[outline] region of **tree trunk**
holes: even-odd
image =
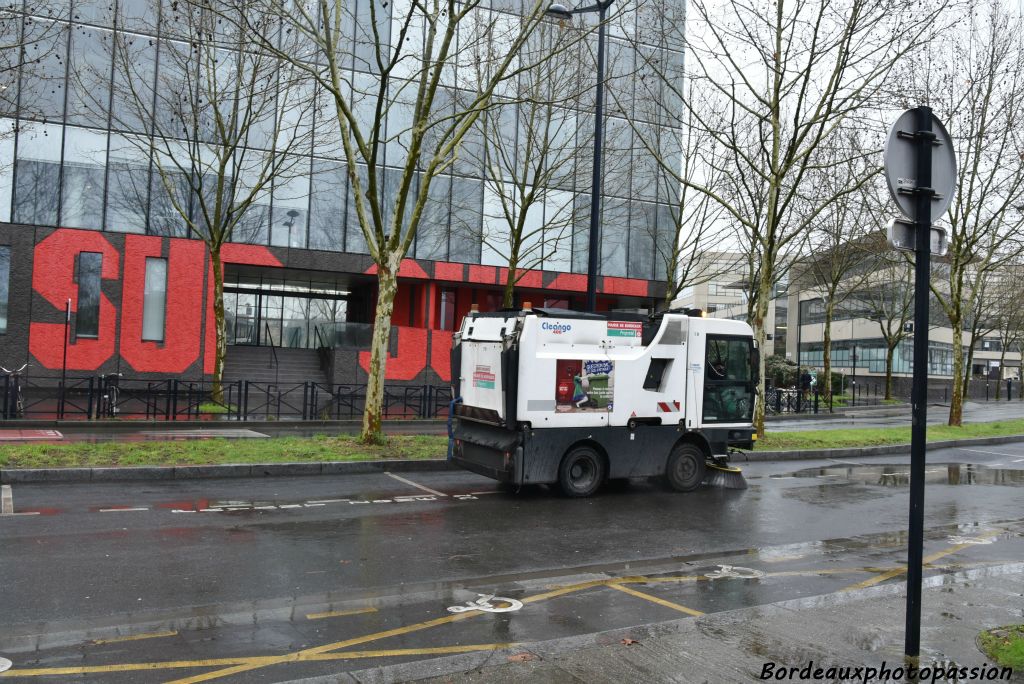
[[[887,345],[886,364],[885,395],[885,400],[892,400],[892,384],[893,366],[894,352],[896,345]]]
[[[767,317],[769,298],[771,291],[770,282],[763,270],[758,287],[757,301],[754,310],[753,327],[754,335],[759,352],[758,356],[759,360],[755,407],[753,418],[753,425],[759,438],[764,438],[765,398],[766,336],[764,322]]]
[[[825,402],[829,402],[832,393],[831,376],[831,361],[830,357],[831,349],[831,325],[834,312],[834,304],[830,296],[825,312],[825,320],[823,334],[823,359],[824,379],[823,390]]]
[[[1001,352],[999,366],[999,372],[997,378],[995,394],[995,400],[999,401],[1001,396],[1000,391],[1003,379],[1003,368],[1005,361],[1005,353],[1006,345],[1001,343]],[[1012,397],[1008,395],[1008,399],[1012,399]]]
[[[953,337],[953,385],[951,393],[948,426],[962,426],[964,393],[963,354],[963,344],[962,335],[957,333],[962,329],[959,318],[955,321],[951,318],[950,322],[954,332]]]
[[[514,300],[514,288],[516,283],[517,267],[518,260],[514,257],[509,259],[508,266],[508,271],[504,288],[502,307],[506,308],[512,308]]]
[[[219,247],[210,250],[211,266],[213,277],[213,299],[215,338],[215,349],[211,396],[212,402],[224,404],[223,377],[224,365],[226,357],[226,329],[223,290],[224,289],[223,266]]]
[[[972,378],[973,360],[975,337],[972,330],[971,343],[968,345],[966,362],[963,371],[963,376],[962,397],[963,401],[967,401],[968,397],[969,389]]]
[[[383,392],[393,307],[398,285],[397,281],[398,263],[378,266],[378,293],[370,353],[370,361],[360,442],[364,444],[382,444],[386,442],[382,430]]]

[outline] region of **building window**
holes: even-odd
[[[445,288],[441,290],[440,297],[439,325],[441,330],[454,330],[455,326],[456,289]]]
[[[164,341],[166,306],[167,280],[167,261],[162,258],[146,258],[143,311],[142,340],[147,341],[160,342]]]
[[[7,331],[9,284],[10,260],[10,248],[7,246],[0,246],[0,334],[5,334]]]
[[[78,287],[78,294],[76,324],[76,337],[82,337],[93,338],[98,337],[99,327],[99,309],[101,290],[102,253],[82,252],[79,254],[77,279]]]

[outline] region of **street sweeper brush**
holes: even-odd
[[[747,484],[740,468],[734,466],[720,465],[712,461],[706,462],[706,476],[704,482],[707,486],[721,487],[727,489],[747,489]]]

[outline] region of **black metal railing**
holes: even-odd
[[[766,413],[775,415],[793,413],[830,413],[842,408],[864,406],[879,406],[884,404],[884,384],[863,382],[847,386],[843,393],[836,392],[826,398],[818,387],[813,390],[803,391],[793,388],[783,388],[767,387],[765,395],[765,405]]]
[[[268,368],[272,368],[279,369],[279,364],[278,356],[276,350],[277,346],[274,341],[269,327],[269,323],[265,321],[264,324],[264,329],[266,344],[270,349],[271,354],[268,358]]]
[[[221,383],[219,390],[210,380],[132,378],[117,374],[61,378],[20,375],[0,377],[0,420],[212,420],[339,420],[361,418],[365,404],[366,384],[329,384],[310,381],[294,383],[261,382],[241,380]],[[431,419],[447,417],[451,394],[450,386],[418,385],[384,385],[383,414],[386,419]]]
[[[317,353],[320,366],[320,370],[325,371],[329,370],[331,364],[333,349],[327,345],[324,337],[321,332],[319,325],[314,325],[313,329],[315,346]]]

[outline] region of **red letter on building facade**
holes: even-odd
[[[76,261],[80,252],[97,252],[102,254],[102,280],[117,280],[119,271],[119,254],[100,232],[66,229],[58,229],[35,245],[33,262],[33,290],[63,316],[67,299],[71,299],[72,312],[77,311],[78,297],[78,286],[74,278]],[[113,356],[116,342],[116,308],[105,295],[101,293],[99,307],[99,335],[95,338],[74,340],[68,345],[67,368],[74,370],[96,370]],[[50,323],[32,322],[30,326],[29,347],[31,355],[43,366],[50,369],[62,368],[65,327],[63,323]]]
[[[170,239],[168,259],[164,342],[142,341],[146,261],[148,257],[162,257],[162,237],[130,235],[125,237],[125,259],[121,311],[121,356],[135,372],[181,373],[188,369],[199,357],[203,311],[203,272],[205,244],[196,240]]]

